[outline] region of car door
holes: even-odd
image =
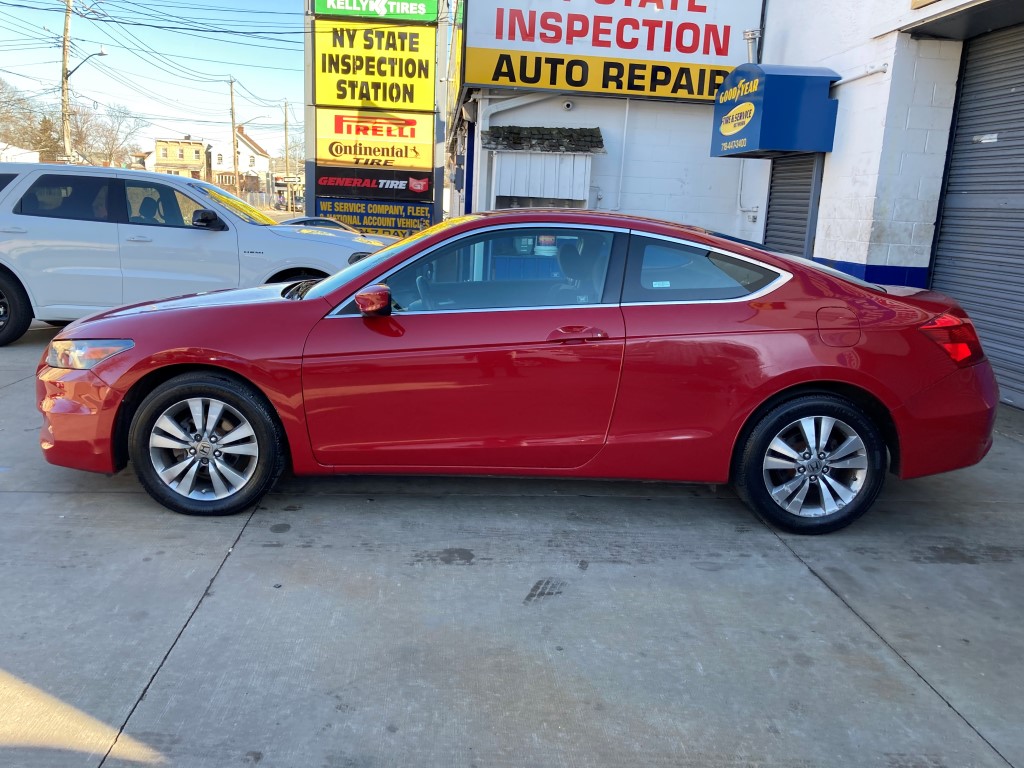
[[[623,321],[617,298],[625,236],[563,227],[483,232],[437,248],[381,278],[391,291],[394,312],[388,317],[361,317],[351,301],[321,321],[308,337],[303,359],[303,393],[312,448],[321,464],[357,467],[573,468],[589,462],[604,445],[616,392],[623,353]],[[557,249],[585,251],[589,267],[574,264],[575,278],[564,273]]]
[[[239,283],[239,261],[237,231],[232,227],[219,231],[192,226],[192,213],[204,206],[180,190],[168,184],[125,177],[122,223],[118,224],[124,303],[142,302],[177,295],[237,287]]]
[[[22,189],[15,189],[5,198],[3,224],[0,228],[0,251],[25,282],[39,317],[56,320],[71,319],[122,303],[122,287],[117,238],[117,228],[109,208],[115,193],[116,179],[112,176],[77,173],[38,173],[30,173],[22,183]]]

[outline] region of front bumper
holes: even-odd
[[[44,417],[40,433],[40,443],[45,459],[51,464],[89,471],[111,474],[117,471],[114,455],[114,426],[121,395],[106,384],[91,371],[52,368],[44,365],[37,370],[36,384],[37,406]]]
[[[991,448],[993,430],[999,398],[998,387],[993,371],[987,360],[975,365],[958,371],[912,397],[894,413],[900,440],[900,477],[906,479],[938,473],[971,466],[981,461]]]

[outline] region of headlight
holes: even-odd
[[[86,370],[91,368],[110,357],[133,347],[134,341],[123,339],[100,339],[98,340],[55,340],[50,343],[46,358],[46,364],[51,367],[58,368]]]

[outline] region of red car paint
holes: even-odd
[[[132,413],[149,390],[178,371],[219,369],[251,383],[264,394],[282,423],[295,473],[471,473],[655,479],[715,483],[727,482],[743,430],[770,404],[800,391],[835,391],[870,405],[889,439],[896,471],[907,478],[973,465],[989,450],[998,391],[987,360],[961,367],[921,326],[945,313],[964,314],[952,299],[930,292],[883,292],[694,228],[633,217],[581,212],[523,210],[464,217],[408,239],[385,251],[381,261],[352,279],[331,278],[316,297],[287,300],[280,286],[215,293],[118,309],[68,326],[56,338],[132,338],[135,346],[84,372],[39,366],[36,394],[44,419],[41,444],[50,463],[110,473],[125,465],[125,440]],[[484,229],[519,225],[579,226],[669,237],[753,259],[788,276],[772,289],[749,300],[684,303],[620,303],[611,284],[602,304],[512,311],[423,312],[380,317],[328,315],[391,270],[435,246]]]

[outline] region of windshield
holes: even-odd
[[[319,282],[306,294],[306,298],[319,298],[325,296],[350,281],[371,271],[385,260],[406,250],[423,239],[453,226],[478,217],[474,216],[464,216],[443,221],[379,250]]]
[[[248,203],[218,187],[202,182],[192,182],[190,186],[225,207],[248,223],[263,225],[277,225],[276,221]]]

